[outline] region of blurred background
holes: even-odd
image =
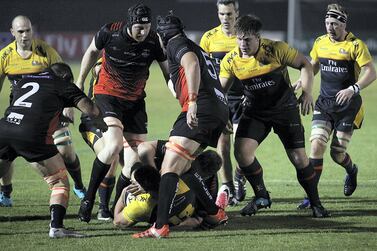
[[[0,48],[2,48],[13,40],[9,31],[12,19],[18,15],[26,15],[31,19],[36,37],[40,37],[54,47],[66,61],[79,61],[96,31],[106,23],[125,19],[127,15],[127,9],[132,5],[141,1],[133,0],[30,0],[26,1],[20,0],[6,1],[2,0],[0,11]],[[377,56],[377,0],[350,0],[344,1],[330,0],[240,0],[240,15],[253,13],[260,17],[263,23],[263,36],[278,40],[286,41],[307,55],[315,38],[325,32],[324,20],[327,4],[336,2],[343,5],[349,13],[348,30],[366,42],[372,54]],[[205,31],[218,25],[219,21],[217,17],[216,0],[143,0],[152,9],[154,17],[160,14],[165,14],[172,9],[176,15],[181,17],[186,27],[186,31],[190,38],[198,42],[201,36]]]

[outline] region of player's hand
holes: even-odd
[[[312,95],[305,92],[302,92],[301,96],[299,97],[298,101],[301,106],[301,114],[305,116],[306,115],[310,114],[310,112],[314,110],[314,103]]]
[[[292,85],[293,90],[294,88],[294,92],[296,92],[302,87],[302,83],[300,79],[298,80],[294,83]]]
[[[135,196],[136,196],[140,194],[146,193],[146,191],[142,188],[138,182],[134,181],[132,181],[132,182],[129,186],[128,185],[125,189],[126,192],[130,193]]]
[[[343,105],[350,101],[350,100],[353,96],[354,95],[354,91],[348,88],[341,90],[336,94],[336,103],[339,105]]]
[[[197,103],[195,101],[191,101],[189,104],[187,114],[186,120],[187,118],[187,123],[190,129],[194,129],[193,128],[198,126],[197,109]]]
[[[74,122],[74,111],[73,107],[66,107],[68,108],[64,108],[63,111],[62,115],[67,119],[68,119],[69,122],[73,124]]]

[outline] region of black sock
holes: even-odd
[[[353,168],[353,163],[351,158],[349,154],[347,152],[344,159],[341,163],[337,163],[340,164],[343,168],[344,166],[344,168],[348,174],[349,174],[353,173],[354,169]]]
[[[217,174],[215,174],[206,179],[204,182],[206,186],[209,190],[210,193],[213,198],[215,198],[217,197],[217,193],[219,188],[218,183],[218,179]]]
[[[166,173],[162,175],[159,188],[159,192],[157,210],[157,218],[155,226],[157,228],[161,228],[166,224],[168,224],[169,216],[170,213],[173,205],[176,192],[178,188],[178,184],[179,178],[177,174],[175,173],[169,172],[171,173]]]
[[[52,204],[54,205],[50,205],[51,223],[51,227],[54,228],[60,228],[64,227],[63,222],[66,212],[66,208],[63,206],[59,204]]]
[[[113,203],[113,207],[112,205],[111,211],[114,212],[115,207],[118,200],[121,195],[122,192],[124,188],[131,184],[131,183],[130,179],[126,177],[126,176],[122,174],[124,173],[120,173],[120,174],[117,181],[116,186],[116,190],[115,197]]]
[[[1,185],[1,192],[3,192],[4,196],[8,198],[10,198],[11,194],[13,190],[13,188],[12,184],[8,184],[10,185]]]
[[[76,190],[77,189],[83,189],[84,187],[82,180],[81,169],[80,165],[80,161],[77,155],[73,163],[67,163],[65,160],[65,163],[67,170],[74,182]]]
[[[216,197],[212,197],[210,190],[207,187],[204,182],[203,178],[194,170],[190,170],[190,171],[182,175],[181,178],[194,193],[196,197],[203,206],[209,215],[213,215],[217,213],[218,212],[218,208],[215,203],[215,201]],[[217,192],[216,195],[217,197]]]
[[[115,183],[115,177],[113,176],[109,177],[105,177],[101,183],[98,190],[99,195],[100,203],[99,207],[102,209],[108,209],[109,204],[111,196]]]
[[[317,184],[318,184],[316,177],[316,174],[313,167],[311,163],[309,163],[309,165],[303,169],[296,169],[297,177],[298,180],[300,184],[304,189],[310,201],[311,205],[320,205],[320,201],[319,197]]]
[[[263,198],[268,198],[268,193],[265,186],[263,178],[263,170],[257,159],[255,158],[253,162],[248,166],[244,167],[240,167],[246,179],[248,180],[252,187],[254,191],[256,197],[258,198],[262,197]]]
[[[316,181],[318,185],[318,181],[319,182],[323,167],[323,158],[319,159],[309,158],[309,160],[313,167],[316,174]]]
[[[84,200],[88,200],[93,203],[94,203],[97,190],[100,184],[106,175],[111,166],[112,165],[103,163],[97,158],[93,161],[93,165],[89,184]]]

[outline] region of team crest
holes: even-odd
[[[345,49],[341,48],[340,47],[339,53],[342,54],[348,54],[348,53]]]

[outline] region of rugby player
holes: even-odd
[[[270,196],[264,184],[262,167],[255,156],[255,151],[267,136],[272,128],[279,137],[291,162],[296,169],[297,177],[299,182],[307,194],[311,202],[314,217],[325,217],[329,215],[327,211],[321,204],[318,193],[314,170],[305,152],[304,143],[304,130],[301,121],[298,104],[301,104],[301,111],[303,115],[308,115],[313,107],[312,91],[313,77],[311,64],[305,57],[295,49],[290,47],[284,42],[273,41],[260,37],[260,32],[262,24],[258,17],[251,15],[247,15],[239,18],[236,22],[235,26],[238,46],[225,55],[221,63],[220,80],[226,92],[232,84],[232,80],[236,77],[240,80],[244,88],[245,101],[243,113],[235,136],[235,155],[241,169],[254,190],[255,196],[241,211],[242,216],[255,214],[259,209],[271,206]],[[297,100],[290,83],[287,66],[299,69],[302,82],[302,96]]]
[[[42,40],[37,39],[33,39],[33,32],[31,22],[29,18],[25,16],[16,16],[12,22],[12,27],[10,30],[15,40],[0,51],[0,90],[7,75],[13,89],[15,82],[19,80],[21,74],[29,74],[39,72],[57,62],[62,62],[61,58],[55,50]],[[71,133],[68,127],[68,123],[62,121],[73,120],[73,110],[67,107],[62,114],[68,117],[61,117],[61,122],[53,136],[56,145],[63,158],[68,171],[74,181],[74,192],[81,200],[86,192],[82,181],[80,163],[72,144]],[[4,176],[1,182],[0,202],[0,206],[12,206],[12,201],[10,197],[12,190],[12,179],[13,167],[12,167],[7,175]],[[12,99],[12,91],[11,96]]]
[[[159,173],[166,150],[165,144],[168,142],[160,140],[156,141],[144,142],[138,146],[138,151],[141,159],[143,159],[144,166],[135,170],[134,175],[135,182],[145,191],[141,194],[131,195],[135,192],[139,193],[139,189],[135,189],[131,185],[123,190],[122,195],[119,199],[115,208],[114,215],[114,224],[117,226],[131,226],[139,222],[143,222],[154,223],[156,216],[156,208],[158,197],[158,191],[160,180],[160,175]],[[188,224],[192,227],[198,226],[201,222],[203,216],[198,210],[204,211],[200,207],[200,202],[197,202],[193,193],[187,186],[184,181],[186,175],[192,175],[188,173],[183,175],[178,184],[178,189],[174,200],[173,207],[169,215],[169,225],[187,226]],[[217,186],[212,185],[217,182],[217,176],[216,174],[220,167],[222,161],[219,155],[213,151],[209,150],[200,154],[192,163],[192,168],[189,172],[195,172],[203,178],[207,188],[213,197],[217,195]]]
[[[99,209],[97,215],[97,220],[109,221],[113,217],[111,212],[109,209],[109,204],[111,196],[115,183],[115,174],[118,162],[118,157],[116,157],[112,163],[110,168],[105,177],[100,184],[98,189],[99,199]],[[87,144],[94,152],[98,154],[104,147],[103,132],[95,126],[95,122],[88,116],[82,113],[81,118],[81,123],[79,127],[79,130],[84,140]],[[96,63],[92,69],[92,77],[89,84],[88,93],[88,97],[92,99],[93,97],[93,86],[97,81],[102,62],[102,57]]]
[[[219,82],[217,73],[208,55],[197,45],[186,37],[181,20],[175,16],[170,14],[164,17],[158,16],[157,31],[167,52],[170,74],[178,100],[182,108],[181,112],[174,124],[170,134],[169,140],[166,144],[166,152],[161,167],[161,178],[157,208],[157,215],[155,225],[143,232],[134,234],[132,238],[163,238],[169,236],[169,212],[176,194],[176,190],[180,175],[190,170],[192,160],[207,146],[216,146],[219,137],[226,125],[228,118],[228,111],[226,99]],[[212,197],[208,192],[199,176],[192,175],[186,183],[201,203],[208,214],[202,222],[215,225],[226,223],[228,218],[223,209],[217,207]]]
[[[344,168],[346,172],[344,187],[344,196],[351,196],[357,187],[357,181],[358,167],[352,160],[347,150],[348,144],[350,143],[354,130],[360,128],[364,117],[364,111],[360,91],[370,85],[376,78],[376,73],[372,58],[367,47],[363,41],[356,37],[353,33],[346,30],[348,15],[344,8],[338,4],[329,4],[325,17],[325,25],[327,34],[317,38],[310,53],[311,63],[313,65],[314,75],[321,71],[321,81],[320,94],[316,102],[312,122],[310,160],[316,171],[318,183],[320,178],[323,166],[323,157],[331,134],[333,134],[330,146],[330,155],[334,162],[338,164]],[[310,207],[310,201],[305,198],[298,207],[300,209]],[[363,71],[362,75],[359,74]]]
[[[217,0],[217,9],[220,25],[204,33],[200,41],[200,45],[205,52],[214,60],[217,73],[220,71],[220,63],[225,54],[231,50],[237,45],[234,27],[235,22],[239,14],[239,4],[237,0]],[[223,160],[223,164],[219,172],[222,183],[217,199],[217,200],[221,200],[222,193],[228,193],[229,204],[234,205],[238,203],[238,201],[243,201],[246,195],[245,184],[245,179],[238,170],[235,177],[236,191],[233,183],[232,166],[230,154],[231,144],[231,138],[229,133],[222,133],[217,144],[217,151]],[[242,85],[238,79],[235,79],[235,82],[228,92],[229,119],[233,126],[233,130],[236,131],[239,122],[241,109],[239,109],[242,101],[243,89]]]
[[[139,163],[136,151],[137,145],[145,140],[147,133],[147,116],[145,106],[145,87],[149,74],[149,68],[154,60],[158,61],[166,81],[168,80],[167,60],[159,41],[156,33],[151,30],[151,11],[149,7],[143,4],[136,4],[128,9],[127,22],[115,22],[104,25],[96,34],[83,57],[79,76],[76,84],[82,89],[86,77],[103,49],[104,49],[102,67],[96,84],[93,91],[95,101],[99,106],[109,129],[103,134],[105,147],[98,153],[94,161],[87,193],[80,206],[79,219],[89,223],[97,189],[108,171],[111,164],[123,148],[125,164],[117,183],[116,192],[116,198],[129,183],[130,171],[133,166]]]
[[[99,116],[99,110],[88,97],[73,84],[73,75],[69,66],[63,63],[54,63],[42,73],[31,75],[26,75],[14,85],[12,90],[13,98],[10,105],[7,109],[4,117],[0,121],[0,178],[9,168],[9,163],[19,156],[25,158],[28,162],[32,162],[33,167],[37,170],[48,184],[51,190],[50,205],[51,220],[50,224],[49,237],[53,238],[72,237],[84,237],[84,235],[64,228],[63,221],[68,205],[70,188],[65,164],[61,155],[54,144],[53,133],[59,125],[59,117],[62,112],[64,107],[76,107],[89,116],[95,117]]]

